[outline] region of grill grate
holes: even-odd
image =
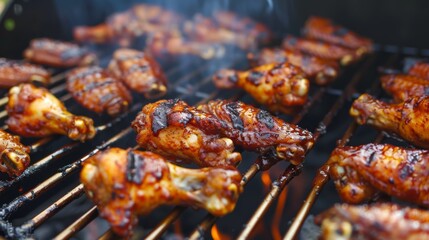
[[[97,127],[98,132],[95,141],[87,143],[71,142],[64,138],[52,137],[31,142],[33,165],[18,178],[11,180],[4,179],[0,183],[0,200],[3,205],[0,209],[0,229],[7,237],[25,237],[35,232],[35,230],[83,195],[83,186],[78,181],[76,176],[82,162],[101,150],[111,146],[123,145],[127,147],[135,145],[132,129],[128,125],[147,101],[141,100],[134,104],[128,112],[114,119],[106,121],[96,116],[95,122],[104,122]],[[377,80],[377,66],[391,67],[409,53],[397,48],[397,52],[392,53],[390,47],[375,53],[354,66],[344,70],[337,82],[329,88],[313,87],[310,99],[301,111],[292,118],[285,116],[280,116],[286,120],[312,130],[316,139],[315,148],[321,148],[326,156],[335,146],[336,137],[332,126],[346,114],[352,99],[357,93],[367,91],[374,94],[380,89]],[[300,199],[294,203],[285,205],[286,217],[292,218],[296,210],[300,208],[299,212],[286,234],[284,239],[293,239],[297,234],[327,179],[322,171],[313,171],[321,166],[311,161],[322,157],[308,155],[303,166],[285,166],[283,171],[278,171],[277,178],[271,185],[271,189],[257,206],[244,227],[239,227],[239,239],[249,238],[277,198],[286,186],[303,188],[301,182],[291,180],[301,172],[306,177],[316,175],[315,182],[302,207]],[[217,97],[243,100],[245,103],[250,101],[243,92],[214,90],[210,77],[214,71],[232,64],[239,69],[245,61],[242,55],[228,61],[204,63],[194,60],[183,65],[170,67],[166,74],[172,83],[167,98],[179,97],[191,104],[203,103]],[[67,228],[58,230],[57,240],[70,238],[99,216],[95,206],[90,206],[86,212],[71,221]],[[144,238],[151,239],[158,239],[171,227],[172,223],[181,217],[187,208],[179,206],[172,209]],[[65,90],[64,73],[58,73],[49,89],[72,110],[79,109]],[[190,235],[190,240],[208,236],[208,232],[218,219],[211,215],[205,215]],[[345,145],[359,127],[348,117],[348,126],[338,145]],[[246,185],[260,172],[257,164],[253,163],[244,171],[242,185]],[[73,182],[72,187],[51,201],[46,196],[65,182]],[[17,214],[31,208],[30,204],[36,206],[33,212],[22,217]],[[99,238],[104,239],[116,238],[109,229]],[[380,132],[374,140],[379,143],[385,136]],[[0,103],[1,108],[7,103],[7,98],[1,98]],[[3,110],[0,114],[1,122],[7,116]],[[324,147],[326,141],[335,143]],[[282,164],[276,164],[275,168],[283,168]],[[56,149],[46,153],[47,149]],[[238,201],[247,201],[241,197]]]

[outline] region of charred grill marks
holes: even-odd
[[[268,128],[271,130],[274,128],[274,120],[271,114],[264,110],[260,110],[256,116],[257,120],[262,123]]]
[[[175,99],[173,100],[169,100],[160,104],[154,111],[152,117],[153,117],[152,124],[152,130],[155,135],[158,135],[159,131],[167,127],[168,127],[168,115],[171,111],[172,107],[179,101],[179,99]]]
[[[144,165],[144,159],[142,159],[140,155],[135,154],[133,151],[129,150],[127,152],[127,162],[126,173],[126,177],[129,182],[133,182],[137,184],[141,184],[143,180],[144,176],[144,171],[142,171],[142,169]]]
[[[231,102],[226,105],[226,111],[227,113],[231,119],[234,130],[235,129],[242,131],[244,130],[244,124],[241,118],[240,117],[238,110],[240,106],[239,105],[237,102]]]
[[[248,76],[247,79],[249,82],[256,86],[259,86],[257,85],[261,84],[261,80],[264,74],[260,72],[256,71],[251,71]]]

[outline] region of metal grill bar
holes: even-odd
[[[98,211],[96,207],[97,206],[94,206],[89,210],[73,223],[53,239],[57,239],[55,240],[67,239],[71,238],[74,234],[78,232],[93,220],[98,216]]]

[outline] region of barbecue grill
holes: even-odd
[[[331,151],[337,146],[362,144],[372,142],[385,142],[407,146],[395,137],[364,126],[358,126],[347,114],[353,99],[365,92],[381,97],[386,97],[381,93],[378,79],[380,72],[400,69],[405,58],[428,58],[429,51],[424,49],[424,37],[409,48],[411,41],[403,35],[411,31],[406,25],[391,36],[382,36],[374,26],[367,29],[365,24],[375,17],[372,9],[347,18],[347,9],[356,13],[363,7],[338,4],[334,11],[328,6],[341,1],[325,1],[323,6],[317,1],[306,1],[308,6],[293,2],[260,1],[256,4],[263,7],[263,13],[249,7],[249,14],[272,25],[277,33],[284,31],[296,33],[310,13],[331,16],[339,23],[376,40],[375,52],[354,65],[343,69],[339,78],[329,87],[312,86],[309,101],[297,114],[290,116],[280,115],[284,120],[296,124],[313,132],[316,140],[314,147],[307,156],[303,165],[293,166],[280,162],[265,172],[261,172],[256,161],[257,155],[249,152],[243,152],[243,160],[238,169],[243,175],[242,184],[246,186],[235,210],[225,217],[217,218],[203,211],[185,207],[163,207],[146,216],[142,216],[134,237],[151,239],[164,238],[173,239],[188,237],[192,239],[206,238],[221,239],[229,237],[242,239],[253,238],[293,239],[300,236],[304,239],[316,238],[317,231],[307,217],[325,210],[340,200],[333,186],[319,169],[328,158]],[[79,106],[65,90],[65,76],[67,69],[49,69],[55,74],[49,87],[50,91],[63,101],[71,112],[93,118],[97,128],[97,135],[93,140],[83,143],[70,141],[64,137],[55,136],[41,139],[22,139],[31,149],[32,164],[21,176],[11,180],[5,175],[0,175],[0,235],[10,238],[20,238],[33,237],[43,239],[55,237],[59,239],[78,238],[116,239],[106,222],[99,217],[96,207],[86,197],[78,178],[82,162],[98,152],[109,147],[136,148],[135,133],[130,127],[130,123],[142,107],[149,101],[137,96],[129,111],[115,118],[93,114]],[[71,27],[82,22],[77,21],[73,24],[64,21],[76,12],[67,13],[68,4],[61,1],[41,1],[37,4],[23,0],[10,3],[1,20],[0,56],[19,58],[31,38],[44,36],[66,39],[71,37]],[[248,67],[244,52],[232,51],[223,59],[204,61],[191,57],[186,57],[163,63],[163,68],[170,82],[167,98],[180,98],[191,104],[198,104],[216,98],[235,99],[258,106],[250,97],[240,91],[215,90],[210,78],[216,70],[228,67],[243,69]],[[78,13],[85,16],[85,24],[93,24],[102,21],[108,14],[131,6],[129,1],[125,4],[106,4],[110,8],[101,10],[90,17],[85,13]],[[197,10],[198,1],[190,1],[182,6],[164,0],[161,5],[177,7],[178,11]],[[74,1],[74,8],[90,10],[95,6],[101,6],[101,1]],[[112,49],[94,46],[101,59],[100,64],[106,64],[110,58]],[[3,127],[7,115],[4,109],[8,98],[2,97],[0,101],[0,120]],[[34,21],[34,27],[24,26],[33,24],[29,19],[49,10],[53,13]],[[239,4],[219,1],[217,6],[239,9]],[[16,28],[5,30],[3,26],[13,20]],[[282,10],[292,16],[282,19],[278,12]],[[418,23],[422,15],[416,14],[412,22]],[[269,10],[272,17],[264,18]],[[4,90],[0,96],[5,96],[8,91]],[[295,14],[291,8],[300,9]],[[387,12],[399,11],[400,7]],[[279,25],[275,25],[277,17]]]

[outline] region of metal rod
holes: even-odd
[[[98,212],[96,206],[94,206],[87,212],[69,226],[54,238],[56,240],[68,239],[72,237],[75,233],[79,232],[82,229],[89,223],[93,220],[98,216]]]
[[[186,209],[186,207],[180,206],[176,206],[163,220],[144,238],[147,240],[152,240],[159,239],[166,230],[167,230],[171,223],[173,223]]]
[[[285,186],[296,176],[302,171],[303,165],[301,164],[299,165],[290,165],[284,172],[276,181],[271,184],[271,189],[250,219],[245,226],[243,230],[237,239],[248,239],[250,234],[260,220],[265,214],[268,209],[277,198],[280,193]]]

